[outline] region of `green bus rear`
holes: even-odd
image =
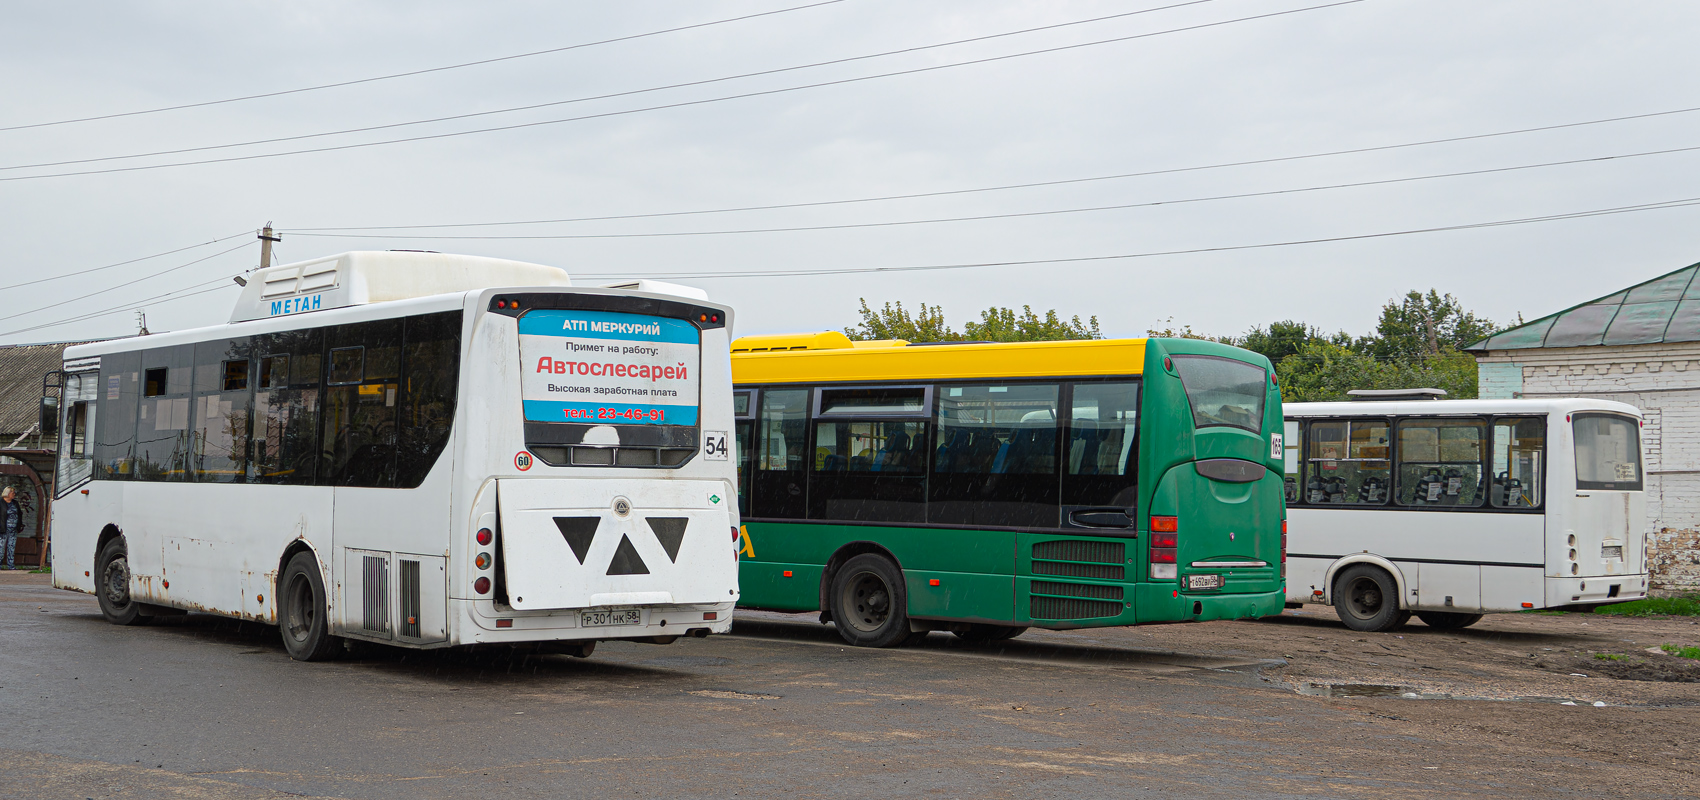
[[[744,528],[740,563],[741,607],[791,612],[823,611],[823,618],[865,615],[838,628],[855,644],[899,644],[922,630],[950,630],[969,638],[1004,638],[1028,627],[1058,629],[1260,617],[1283,609],[1285,548],[1280,397],[1268,359],[1240,348],[1194,339],[1150,339],[1141,364],[1103,363],[1089,374],[1037,378],[806,382],[736,385],[739,418],[735,435]],[[881,602],[879,574],[848,586],[845,565],[864,571],[887,561],[901,586],[886,587],[884,617],[867,610]],[[874,638],[865,631],[877,617],[907,630]]]

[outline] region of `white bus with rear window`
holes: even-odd
[[[1648,581],[1644,548],[1646,513],[1640,443],[1641,414],[1633,405],[1597,400],[1393,400],[1286,404],[1286,495],[1288,506],[1288,603],[1331,603],[1347,627],[1369,631],[1392,630],[1414,615],[1432,627],[1459,628],[1474,624],[1483,614],[1549,608],[1586,608],[1647,597]]]
[[[598,640],[666,641],[728,631],[737,590],[735,472],[724,443],[732,426],[728,310],[690,288],[644,282],[608,287],[577,286],[558,268],[496,259],[413,252],[356,252],[258,271],[249,279],[229,324],[67,348],[53,519],[55,586],[97,594],[106,618],[121,625],[193,610],[276,624],[291,655],[304,661],[332,656],[345,638],[411,647],[522,644],[587,656]]]

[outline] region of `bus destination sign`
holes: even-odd
[[[698,424],[700,343],[699,329],[685,320],[602,311],[541,309],[528,312],[518,320],[522,370],[522,392],[525,420],[537,422],[573,422],[597,425],[694,425]]]

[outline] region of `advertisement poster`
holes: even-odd
[[[698,424],[700,331],[688,321],[624,313],[574,310],[534,310],[519,319],[519,340],[522,363],[522,392],[525,420],[536,422],[568,422],[609,425],[694,425]]]

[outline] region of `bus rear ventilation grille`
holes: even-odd
[[[1094,564],[1085,564],[1034,560],[1032,564],[1031,572],[1036,575],[1046,575],[1107,580],[1125,580],[1124,567],[1120,565]]]
[[[540,460],[551,466],[619,466],[642,467],[675,467],[687,462],[695,452],[695,448],[606,447],[590,446],[534,446],[528,445],[528,449]]]
[[[1031,585],[1030,593],[1036,595],[1050,595],[1066,597],[1121,601],[1124,596],[1123,588],[1119,586],[1065,583],[1046,581],[1034,581]]]
[[[1036,559],[1041,559],[1122,565],[1126,563],[1125,546],[1124,542],[1106,541],[1057,540],[1038,543],[1034,545],[1032,555]]]
[[[1056,598],[1052,597],[1032,596],[1030,600],[1030,617],[1037,620],[1067,620],[1112,617],[1120,615],[1123,610],[1123,604],[1118,602],[1108,602],[1093,600]]]

